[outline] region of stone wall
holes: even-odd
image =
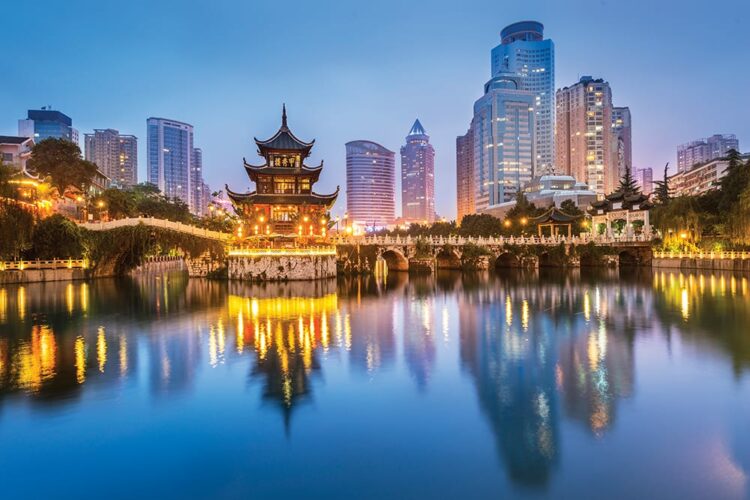
[[[84,269],[49,269],[45,270],[0,271],[0,285],[8,284],[40,282],[82,280],[90,277],[90,270]]]
[[[262,256],[231,256],[227,258],[228,264],[228,276],[230,280],[259,281],[285,281],[308,280],[337,277],[336,255],[264,255]]]
[[[728,258],[719,259],[701,258],[660,258],[654,257],[651,262],[653,269],[685,269],[742,272],[750,272],[750,259]]]
[[[213,273],[225,267],[223,260],[218,258],[207,251],[195,258],[185,257],[184,259],[186,268],[190,277],[206,277],[211,273]]]

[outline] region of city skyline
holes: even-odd
[[[737,3],[731,19],[719,12],[691,13],[678,8],[677,1],[656,5],[640,3],[627,10],[605,3],[571,14],[569,6],[546,2],[500,6],[485,1],[460,6],[448,4],[430,13],[409,5],[399,20],[384,16],[389,5],[358,6],[354,23],[346,24],[335,38],[332,33],[354,10],[300,4],[290,15],[297,20],[315,18],[305,36],[275,37],[271,28],[281,21],[269,3],[230,7],[222,5],[176,14],[172,23],[154,24],[166,6],[154,6],[156,16],[144,16],[146,2],[137,2],[123,16],[123,26],[134,26],[136,31],[95,22],[115,6],[99,6],[76,13],[44,0],[29,7],[29,15],[51,10],[55,16],[39,16],[39,35],[29,41],[29,50],[39,55],[33,60],[22,60],[9,68],[9,83],[0,101],[4,117],[0,133],[16,135],[16,121],[28,110],[49,104],[70,116],[81,133],[108,126],[145,140],[144,120],[149,116],[166,116],[193,124],[201,134],[206,180],[214,190],[226,182],[245,183],[235,169],[237,157],[253,155],[252,133],[272,133],[279,104],[287,101],[301,135],[317,136],[319,147],[315,161],[325,157],[331,173],[321,189],[345,184],[345,142],[365,137],[393,150],[402,143],[404,123],[418,116],[429,125],[436,152],[436,209],[439,215],[455,217],[455,137],[465,132],[471,117],[471,103],[481,96],[476,82],[486,82],[488,51],[499,44],[502,27],[529,18],[545,24],[545,37],[555,41],[556,88],[575,82],[579,75],[592,74],[605,79],[616,89],[617,102],[629,106],[638,126],[633,129],[633,168],[661,168],[668,160],[674,170],[678,144],[717,133],[735,133],[742,144],[747,143],[750,127],[741,116],[715,106],[710,98],[717,77],[723,80],[724,91],[737,97],[732,109],[746,109],[750,103],[750,96],[742,92],[743,68],[735,68],[748,44],[733,27],[750,7]],[[104,61],[93,72],[91,61],[104,48],[92,48],[88,39],[76,40],[68,51],[79,55],[75,60],[56,61],[42,49],[65,30],[83,28],[127,54],[116,64]],[[273,59],[280,46],[291,51],[292,61],[312,80],[326,81],[328,85],[307,85],[285,76],[284,64]],[[445,37],[424,24],[408,32],[400,27],[426,14],[435,26],[450,17],[453,37]],[[192,31],[185,28],[207,19],[222,29],[207,29],[205,42],[191,41]],[[700,35],[708,30],[722,31],[724,50],[714,53]],[[420,72],[406,70],[418,60],[402,50],[415,38],[421,39]],[[709,56],[716,70],[710,75],[693,71],[692,60]],[[169,78],[183,79],[182,87],[163,92],[152,84]],[[146,147],[139,148],[139,179],[146,179]],[[70,78],[50,84],[47,74],[64,71]],[[10,26],[9,37],[19,37],[21,26]],[[345,48],[336,41],[346,35],[352,42]],[[258,61],[269,65],[266,71],[257,72]],[[364,36],[370,25],[383,28]],[[352,98],[368,95],[351,107]],[[148,78],[126,77],[131,71]],[[200,64],[207,69],[205,73],[194,72]],[[642,16],[647,4],[650,16]],[[344,211],[340,201],[335,212]]]

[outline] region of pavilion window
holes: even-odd
[[[276,194],[296,194],[296,182],[294,177],[276,177],[274,180],[274,188]]]

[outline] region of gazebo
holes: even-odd
[[[537,217],[529,219],[531,223],[537,226],[539,236],[544,236],[545,230],[549,229],[549,236],[557,236],[563,233],[570,237],[572,236],[572,228],[574,223],[581,219],[584,215],[570,215],[553,206],[544,213]]]
[[[624,221],[624,226],[619,234],[623,232],[626,236],[631,237],[636,234],[636,227],[633,223],[641,223],[643,233],[648,234],[652,233],[649,217],[649,211],[653,205],[650,201],[648,196],[639,192],[628,193],[618,190],[599,201],[593,202],[588,211],[592,218],[592,232],[602,234],[611,237],[615,236],[612,224],[617,221]]]

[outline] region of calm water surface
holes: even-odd
[[[264,286],[190,280],[179,274],[150,275],[128,280],[37,284],[0,288],[0,498],[264,497],[391,498],[415,497],[484,498],[532,496],[566,498],[749,498],[750,488],[750,284],[747,277],[685,273],[557,274],[467,276],[448,274],[430,280],[391,275],[385,284],[372,279]]]

